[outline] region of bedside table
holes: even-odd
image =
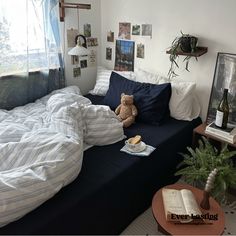
[[[236,144],[232,144],[222,140],[221,139],[211,135],[205,133],[205,129],[207,125],[206,123],[202,123],[193,130],[192,147],[194,148],[198,146],[198,141],[201,137],[202,136],[206,137],[211,143],[217,147],[221,148],[221,146],[225,143],[226,143],[233,148],[236,148]]]
[[[158,224],[158,230],[164,234],[177,235],[220,235],[223,233],[225,225],[225,218],[224,213],[222,209],[216,201],[210,196],[210,210],[205,210],[200,208],[202,214],[218,214],[218,220],[213,221],[209,224],[192,224],[191,223],[176,224],[173,222],[166,221],[163,202],[162,197],[162,188],[154,195],[152,202],[152,211],[155,218]],[[178,189],[176,190],[184,189],[188,189],[192,191],[199,206],[203,196],[203,191],[197,188],[191,186],[187,184],[172,184],[174,185],[169,185],[164,188]]]

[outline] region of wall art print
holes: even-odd
[[[116,49],[115,64],[115,68],[113,69],[120,71],[133,71],[134,69],[134,53],[135,43],[134,41],[122,40],[116,40]]]
[[[114,32],[110,31],[108,32],[107,33],[107,42],[114,42]]]
[[[151,36],[152,38],[152,25],[150,24],[142,24],[142,36]]]
[[[87,37],[91,37],[91,24],[84,24],[84,36]]]
[[[223,53],[219,52],[217,56],[217,57],[214,76],[209,104],[208,108],[207,121],[208,124],[214,121],[215,119],[216,114],[216,110],[221,99],[223,94],[224,88],[228,89],[228,97],[229,111],[230,109],[228,122],[232,124],[236,125],[236,54],[227,53]]]
[[[137,58],[141,58],[144,59],[144,44],[140,43],[138,44],[137,45]]]
[[[140,35],[140,27],[141,29],[140,25],[133,25],[132,28],[132,35]]]
[[[131,23],[126,23],[127,22],[123,23],[119,23],[119,33],[118,37],[121,39],[125,39],[130,40],[131,38]]]
[[[112,48],[108,47],[106,49],[106,60],[110,60],[111,62],[112,58]]]

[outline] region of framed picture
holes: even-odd
[[[116,40],[116,47],[115,66],[115,70],[120,71],[133,71],[134,69],[134,53],[135,43],[134,41],[120,40]]]
[[[232,124],[236,125],[236,54],[227,53],[223,53],[219,52],[217,56],[216,64],[215,69],[214,76],[209,103],[207,117],[207,124],[208,124],[214,121],[216,116],[216,110],[222,98],[224,89],[228,89],[228,97],[229,111],[229,115],[228,122]]]

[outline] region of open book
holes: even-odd
[[[163,202],[167,221],[175,221],[183,223],[187,223],[192,221],[196,216],[200,216],[202,214],[199,208],[195,198],[193,194],[190,190],[185,189],[179,190],[163,188],[162,191]]]

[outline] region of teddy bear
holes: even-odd
[[[136,117],[138,113],[137,109],[133,103],[133,95],[127,95],[123,93],[121,95],[121,104],[116,108],[115,112],[121,122],[123,122],[123,127],[128,127],[133,123],[135,122],[135,115]]]

